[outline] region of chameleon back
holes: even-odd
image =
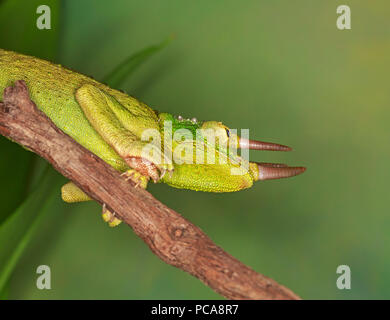
[[[130,115],[134,118],[134,128],[133,132],[140,135],[145,128],[158,128],[158,118],[154,111],[144,104],[126,94],[102,84],[91,78],[47,61],[13,52],[0,49],[0,97],[2,101],[4,89],[12,84],[17,80],[24,80],[27,84],[32,99],[40,110],[44,112],[60,129],[115,168],[122,171],[128,168],[126,164],[116,153],[99,135],[88,122],[75,98],[75,91],[84,84],[91,84],[103,90],[112,96],[128,110]]]

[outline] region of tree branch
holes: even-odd
[[[0,133],[16,142],[33,151],[51,163],[57,171],[72,181],[91,197],[101,204],[106,204],[107,208],[130,226],[139,237],[143,239],[153,252],[165,262],[189,273],[201,280],[208,286],[223,296],[230,299],[300,299],[296,294],[269,278],[257,273],[227,253],[215,244],[196,226],[185,219],[179,214],[158,201],[148,192],[140,188],[135,188],[128,182],[115,170],[98,157],[87,150],[57,128],[45,114],[38,110],[34,103],[30,99],[26,84],[22,81],[17,81],[14,87],[9,87],[4,90],[4,102],[0,104]]]

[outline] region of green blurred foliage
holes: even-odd
[[[59,14],[60,14],[60,0],[49,0],[45,1],[35,0],[3,0],[0,4],[0,30],[3,30],[0,34],[0,42],[3,49],[11,50],[26,54],[33,55],[44,59],[53,60],[57,57],[58,41],[60,26]],[[40,30],[36,26],[37,16],[38,18],[37,9],[39,6],[44,4],[50,6],[51,16],[51,29]]]
[[[39,187],[34,190],[25,200],[21,206],[0,226],[0,243],[2,244],[0,252],[0,292],[6,291],[6,287],[9,279],[18,261],[29,243],[41,221],[51,204],[55,200],[52,195],[61,187],[61,183],[63,179],[59,179],[59,175],[53,170],[48,167],[39,183]]]
[[[390,48],[389,1],[343,1],[352,9],[352,31],[339,31],[336,27],[336,11],[339,1],[281,1],[178,1],[83,1],[67,0],[60,13],[63,19],[59,63],[100,79],[132,53],[173,33],[177,39],[148,64],[137,70],[122,87],[155,109],[201,119],[220,120],[233,128],[250,128],[251,137],[292,145],[296,151],[291,153],[252,152],[252,160],[281,162],[306,165],[309,169],[304,175],[287,180],[259,182],[252,189],[232,194],[211,194],[173,189],[163,185],[152,185],[149,190],[159,199],[202,228],[214,241],[243,262],[292,289],[304,298],[389,299],[390,236],[388,232],[389,210],[387,195],[389,176],[388,122],[390,98],[388,79]],[[20,262],[12,278],[9,297],[21,299],[65,299],[220,298],[216,294],[194,278],[160,261],[126,225],[111,230],[101,221],[99,205],[92,203],[72,205],[65,212],[58,195],[51,214],[41,226],[38,234]],[[352,291],[341,291],[336,288],[336,267],[343,263],[352,268]],[[37,265],[48,264],[52,271],[52,290],[38,290],[35,285]],[[8,27],[8,37],[14,37]]]
[[[9,292],[8,281],[19,259],[23,253],[45,213],[51,209],[50,205],[53,193],[48,191],[48,186],[52,188],[63,179],[52,170],[46,170],[47,166],[42,160],[1,136],[0,138],[0,148],[2,156],[0,160],[0,201],[2,205],[0,216],[0,299],[7,299]],[[0,27],[3,31],[0,35],[0,41],[2,48],[30,54],[43,58],[54,60],[57,52],[59,29],[59,1],[55,0],[50,1],[52,26],[57,26],[51,30],[39,31],[35,26],[36,14],[31,15],[42,2],[38,1],[5,0],[0,3]],[[46,174],[42,174],[45,169]]]
[[[51,10],[51,20],[53,29],[41,31],[36,28],[36,20],[37,16],[36,11],[37,7],[43,3],[39,0],[24,1],[26,0],[2,0],[0,4],[0,40],[1,48],[15,51],[51,60],[55,60],[58,46],[59,5],[59,1],[55,0],[51,0],[47,2],[50,6]],[[31,169],[34,165],[36,157],[31,153],[21,148],[3,137],[0,137],[0,148],[2,156],[0,158],[0,199],[2,205],[0,212],[0,224],[4,221],[23,200],[27,196],[29,181],[31,177]]]
[[[168,38],[157,45],[150,46],[135,53],[126,59],[121,63],[111,72],[106,76],[104,77],[102,81],[111,87],[120,89],[123,82],[128,78],[147,60],[159,52],[171,42],[172,38]]]

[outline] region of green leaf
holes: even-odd
[[[42,219],[49,210],[51,201],[54,199],[53,195],[57,194],[63,180],[51,167],[48,167],[39,184],[39,188],[32,192],[28,197],[8,219],[0,225],[0,292],[4,292],[10,276],[19,259]]]
[[[170,37],[156,45],[151,46],[137,52],[129,57],[120,64],[110,73],[102,81],[114,88],[118,87],[124,80],[128,77],[142,64],[157,53],[167,46],[174,38]]]

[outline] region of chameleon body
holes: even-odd
[[[228,128],[219,122],[213,121],[198,122],[176,118],[169,114],[157,112],[138,100],[120,91],[111,88],[91,78],[47,61],[13,52],[0,49],[0,100],[2,100],[4,89],[18,80],[24,80],[28,87],[32,101],[53,121],[55,125],[86,148],[145,189],[149,180],[166,183],[174,187],[190,189],[199,191],[226,192],[236,191],[251,187],[254,181],[259,180],[268,170],[280,168],[272,166],[264,167],[264,173],[261,165],[249,162],[246,170],[237,175],[231,175],[232,166],[239,168],[243,160],[238,156],[230,156],[227,150],[214,146],[210,146],[217,159],[224,158],[232,161],[222,164],[196,164],[171,162],[166,158],[163,148],[156,147],[155,151],[163,161],[157,161],[152,157],[145,156],[141,151],[149,143],[141,139],[143,133],[150,128],[162,133],[164,121],[171,121],[173,132],[183,128],[191,131],[204,128],[212,128],[224,139],[231,139]],[[68,202],[92,200],[71,182],[62,188],[62,198]],[[103,217],[113,226],[119,222],[108,210],[103,210]],[[173,141],[171,148],[172,153],[179,144]],[[204,138],[201,143],[207,146],[207,139]],[[194,154],[197,148],[195,144]]]

